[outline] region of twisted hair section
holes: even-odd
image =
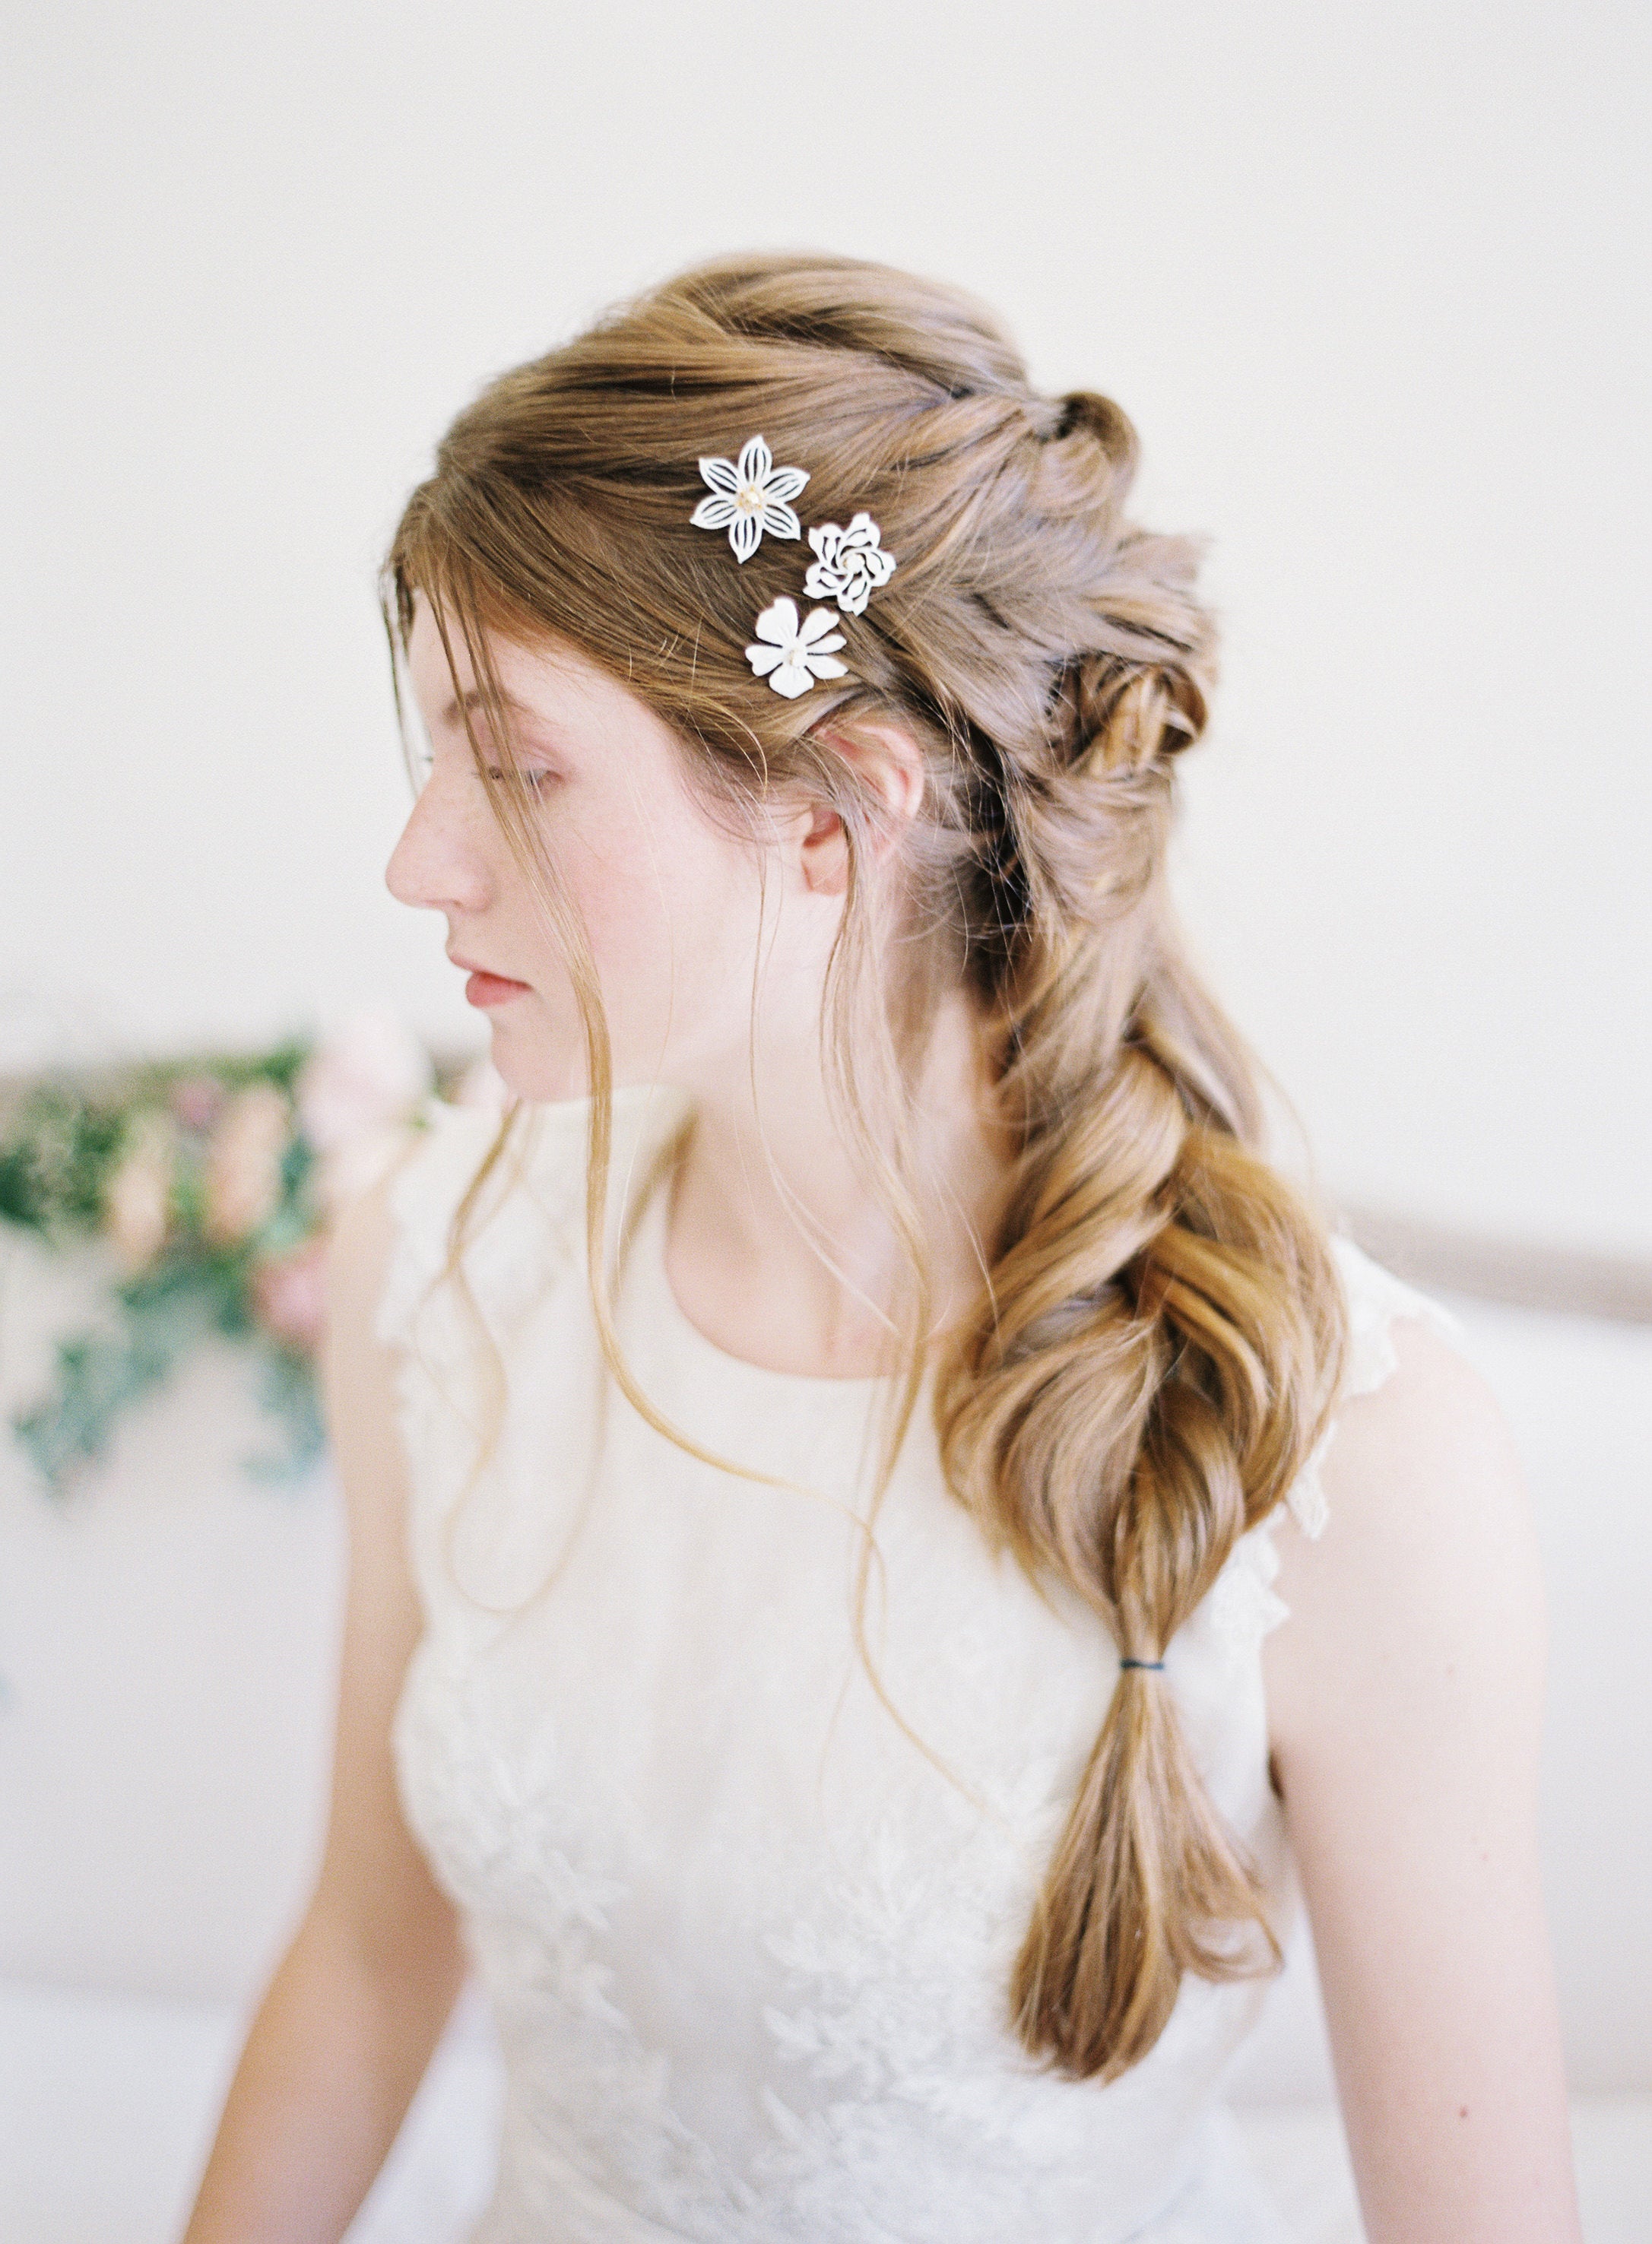
[[[1346,1349],[1342,1296],[1323,1220],[1266,1159],[1256,1067],[1179,944],[1165,875],[1180,756],[1202,737],[1216,671],[1215,625],[1197,589],[1202,541],[1147,530],[1127,517],[1138,438],[1121,407],[1093,391],[1041,396],[994,314],[958,290],[851,259],[773,255],[719,260],[680,276],[490,386],[454,422],[394,536],[384,578],[393,657],[422,592],[464,636],[499,760],[511,734],[488,653],[491,632],[560,639],[622,680],[674,728],[698,799],[762,855],[772,809],[806,798],[837,811],[848,841],[849,891],[827,970],[821,1028],[828,1083],[848,1141],[909,1256],[911,1283],[889,1324],[896,1382],[856,1587],[858,1632],[881,1504],[931,1360],[935,1435],[950,1486],[992,1544],[1079,1593],[1097,1617],[1097,1659],[1156,1662],[1214,1583],[1238,1538],[1278,1505],[1330,1419]],[[1149,1665],[1121,1670],[1005,1991],[1006,2016],[1029,2052],[1075,2077],[1113,2078],[1153,2049],[1188,1971],[1215,1980],[1269,1971],[1282,1959],[1256,1867],[1203,1791],[1166,1677]],[[796,549],[768,537],[742,568],[690,524],[701,454],[730,455],[754,431],[809,473],[808,519],[870,511],[900,565],[861,616],[842,616],[848,675],[788,702],[753,680],[742,652],[757,611],[797,586]],[[940,1006],[963,990],[978,1020],[990,1117],[1012,1152],[970,1314],[937,1337],[921,1207],[926,1184],[910,1126],[913,1092]],[[484,784],[565,958],[584,1017],[592,1092],[586,1262],[603,1351],[633,1403],[676,1440],[619,1358],[601,1248],[610,1153],[612,1065],[592,960],[530,807],[483,771]],[[921,808],[898,834],[841,742],[871,720],[904,727],[924,760]]]

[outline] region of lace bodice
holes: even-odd
[[[464,1271],[506,1375],[496,1450],[460,1501],[490,1409],[487,1364],[443,1267],[449,1220],[495,1129],[478,1111],[442,1108],[393,1188],[398,1232],[377,1325],[399,1348],[399,1412],[411,1474],[410,1552],[426,1619],[393,1727],[407,1820],[455,1903],[496,2018],[508,2078],[497,2190],[472,2244],[942,2244],[1276,2243],[1286,2235],[1247,2170],[1218,2084],[1272,1984],[1185,1980],[1167,2030],[1145,2061],[1106,2087],[1060,2078],[1027,2058],[1005,2023],[1008,1977],[1046,1866],[1118,1675],[1115,1649],[1077,1599],[1040,1599],[1007,1555],[999,1561],[942,1483],[924,1394],[878,1518],[867,1643],[888,1698],[944,1767],[925,1756],[880,1701],[853,1646],[850,1599],[875,1382],[811,1379],[764,1370],[717,1349],[678,1308],[664,1267],[664,1193],[647,1204],[625,1261],[618,1333],[641,1386],[667,1418],[708,1448],[820,1492],[816,1497],[735,1477],[667,1443],[605,1379],[583,1273],[585,1101],[538,1109],[519,1166],[490,1173]],[[1165,1675],[1209,1793],[1263,1869],[1283,1942],[1300,1906],[1268,1763],[1259,1644],[1286,1612],[1272,1589],[1280,1511],[1239,1541],[1213,1591],[1167,1649]],[[1354,1391],[1385,1375],[1395,1315],[1442,1315],[1343,1241],[1337,1247],[1355,1324]],[[609,1249],[624,1178],[684,1110],[660,1087],[617,1093]],[[1311,1467],[1290,1497],[1298,1527],[1317,1535],[1324,1502]]]

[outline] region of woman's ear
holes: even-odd
[[[923,757],[911,736],[897,726],[884,723],[860,723],[850,728],[826,730],[820,736],[823,743],[854,764],[882,801],[886,820],[873,841],[873,855],[880,856],[897,843],[908,821],[916,815],[922,801],[924,781]],[[843,821],[830,807],[816,803],[806,814],[809,821],[801,837],[801,863],[810,890],[825,896],[846,891],[848,874],[847,842]]]

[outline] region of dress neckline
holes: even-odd
[[[894,1374],[850,1377],[787,1372],[758,1364],[725,1350],[699,1329],[677,1301],[666,1265],[672,1174],[663,1173],[640,1217],[633,1244],[633,1258],[645,1321],[664,1335],[671,1357],[683,1368],[690,1387],[702,1383],[738,1389],[756,1401],[842,1400],[861,1405],[896,1385]]]

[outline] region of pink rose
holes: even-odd
[[[209,1146],[206,1167],[204,1230],[209,1240],[231,1246],[254,1232],[273,1213],[280,1199],[281,1163],[292,1134],[290,1113],[287,1097],[272,1083],[254,1083],[231,1098],[220,1117]]]
[[[295,1088],[300,1128],[318,1153],[389,1123],[408,1119],[430,1089],[433,1071],[428,1051],[396,1016],[385,1011],[362,1011],[350,1017],[342,1031],[319,1045],[301,1072]]]
[[[255,1265],[251,1281],[252,1307],[258,1322],[275,1339],[311,1356],[316,1353],[325,1332],[327,1240],[318,1233],[285,1253],[266,1258]]]
[[[171,1196],[176,1167],[174,1133],[165,1114],[149,1110],[134,1118],[128,1129],[127,1151],[105,1188],[104,1210],[107,1230],[126,1275],[136,1275],[152,1260],[165,1242],[169,1226]]]
[[[209,1130],[222,1109],[227,1095],[224,1086],[213,1077],[195,1077],[180,1079],[173,1085],[170,1102],[173,1115],[185,1128],[201,1134]]]

